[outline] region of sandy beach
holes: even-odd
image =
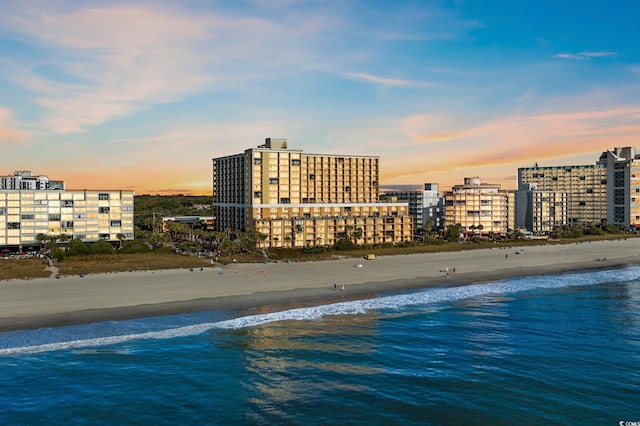
[[[501,248],[441,253],[382,256],[369,260],[349,258],[318,262],[284,262],[261,264],[241,264],[205,269],[119,273],[26,280],[0,281],[0,331],[28,329],[228,308],[247,308],[286,302],[309,305],[371,297],[381,292],[442,285],[458,285],[495,281],[510,277],[558,273],[596,268],[609,269],[639,263],[640,237],[613,241],[598,241],[560,245],[552,245],[518,248]]]

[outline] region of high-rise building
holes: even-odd
[[[265,144],[246,150],[242,153],[213,159],[213,204],[214,228],[219,231],[227,229],[245,231],[254,229],[265,237],[260,243],[263,247],[298,247],[333,244],[342,238],[350,239],[358,244],[407,241],[413,238],[413,220],[408,211],[408,203],[388,203],[378,201],[379,158],[374,156],[358,156],[323,154],[307,154],[299,150],[287,149],[287,140],[267,138]]]
[[[134,196],[132,191],[108,190],[74,190],[28,189],[2,189],[0,193],[0,246],[13,246],[20,249],[27,246],[35,246],[39,244],[38,235],[57,236],[64,235],[70,239],[79,239],[84,242],[94,242],[101,239],[114,242],[124,239],[134,239]]]
[[[567,193],[563,191],[552,191],[538,190],[536,184],[523,184],[522,188],[515,192],[515,209],[516,213],[515,224],[515,228],[519,229],[523,229],[535,235],[548,235],[555,227],[567,224]]]
[[[598,162],[606,168],[606,179],[607,185],[606,196],[607,212],[606,219],[608,223],[626,227],[640,228],[640,155],[637,156],[635,147],[624,147],[606,151],[602,153]]]
[[[455,186],[444,194],[445,200],[445,226],[460,224],[464,233],[469,236],[485,236],[489,234],[500,235],[507,235],[507,192],[500,190],[500,185],[483,183],[478,177],[464,178],[464,184]]]
[[[567,192],[567,223],[595,224],[605,222],[627,228],[632,227],[640,227],[640,157],[632,146],[604,151],[595,165],[538,167],[522,168],[518,169],[518,188],[527,183],[536,184],[539,190]]]
[[[539,167],[537,164],[533,167],[518,169],[518,189],[523,189],[525,184],[535,184],[538,191],[554,191],[565,192],[567,197],[567,224],[581,223],[585,224],[590,223],[595,224],[607,219],[607,167],[603,164],[568,166],[559,166]]]

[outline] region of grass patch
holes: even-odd
[[[51,275],[51,271],[47,269],[47,265],[38,258],[26,258],[24,259],[0,259],[0,280],[21,279],[30,279],[47,277]]]
[[[103,273],[120,272],[139,271],[204,267],[211,267],[212,265],[209,260],[202,259],[196,256],[185,256],[176,254],[160,253],[140,253],[136,254],[117,254],[76,256],[67,258],[56,264],[61,275],[96,274]]]

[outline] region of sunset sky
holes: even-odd
[[[260,145],[266,137],[289,139],[289,147],[310,153],[380,155],[382,187],[436,183],[445,188],[462,182],[465,176],[476,176],[507,189],[515,188],[518,166],[594,163],[602,151],[615,147],[640,145],[640,8],[635,0],[591,0],[315,1],[276,0],[222,1],[74,1],[0,0],[0,175],[23,169],[66,182],[68,189],[128,189],[140,194],[211,194],[211,159]]]

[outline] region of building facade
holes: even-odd
[[[523,189],[525,184],[534,184],[539,191],[554,191],[567,193],[567,224],[593,224],[600,223],[607,218],[607,166],[600,163],[592,165],[542,167],[518,168],[518,189]]]
[[[516,213],[515,224],[515,229],[522,229],[536,236],[544,235],[548,235],[555,227],[567,224],[567,193],[563,191],[550,191],[538,190],[536,184],[524,184],[522,188],[515,193],[515,209]]]
[[[508,230],[507,223],[508,216],[507,209],[507,193],[500,190],[500,185],[483,183],[478,177],[464,178],[464,184],[453,186],[451,190],[444,194],[445,201],[444,205],[445,219],[445,226],[460,224],[462,228],[461,232],[468,236],[506,235]]]
[[[94,242],[100,240],[115,241],[134,238],[134,195],[132,191],[56,190],[18,189],[16,190],[0,190],[0,246],[13,246],[19,248],[39,245],[38,235],[57,236],[64,235],[70,239],[78,239],[84,242]]]
[[[287,140],[267,138],[264,145],[243,151],[244,153],[213,159],[213,205],[214,228],[219,231],[227,229],[245,231],[254,229],[266,238],[259,244],[265,247],[298,247],[333,244],[342,238],[348,238],[358,244],[407,241],[413,238],[413,220],[408,211],[408,203],[386,203],[378,201],[379,158],[374,156],[354,156],[319,154],[307,154],[299,150],[287,149]]]
[[[607,172],[607,189],[606,194],[607,212],[606,219],[608,223],[630,228],[640,228],[640,156],[636,154],[636,149],[632,146],[605,151],[601,155],[598,163],[605,167]]]
[[[409,214],[414,217],[414,226],[416,230],[423,229],[428,223],[432,224],[427,231],[443,229],[444,217],[444,194],[438,191],[438,184],[434,183],[424,183],[422,191],[386,191],[381,198],[388,200],[393,200],[407,202],[409,206]]]

